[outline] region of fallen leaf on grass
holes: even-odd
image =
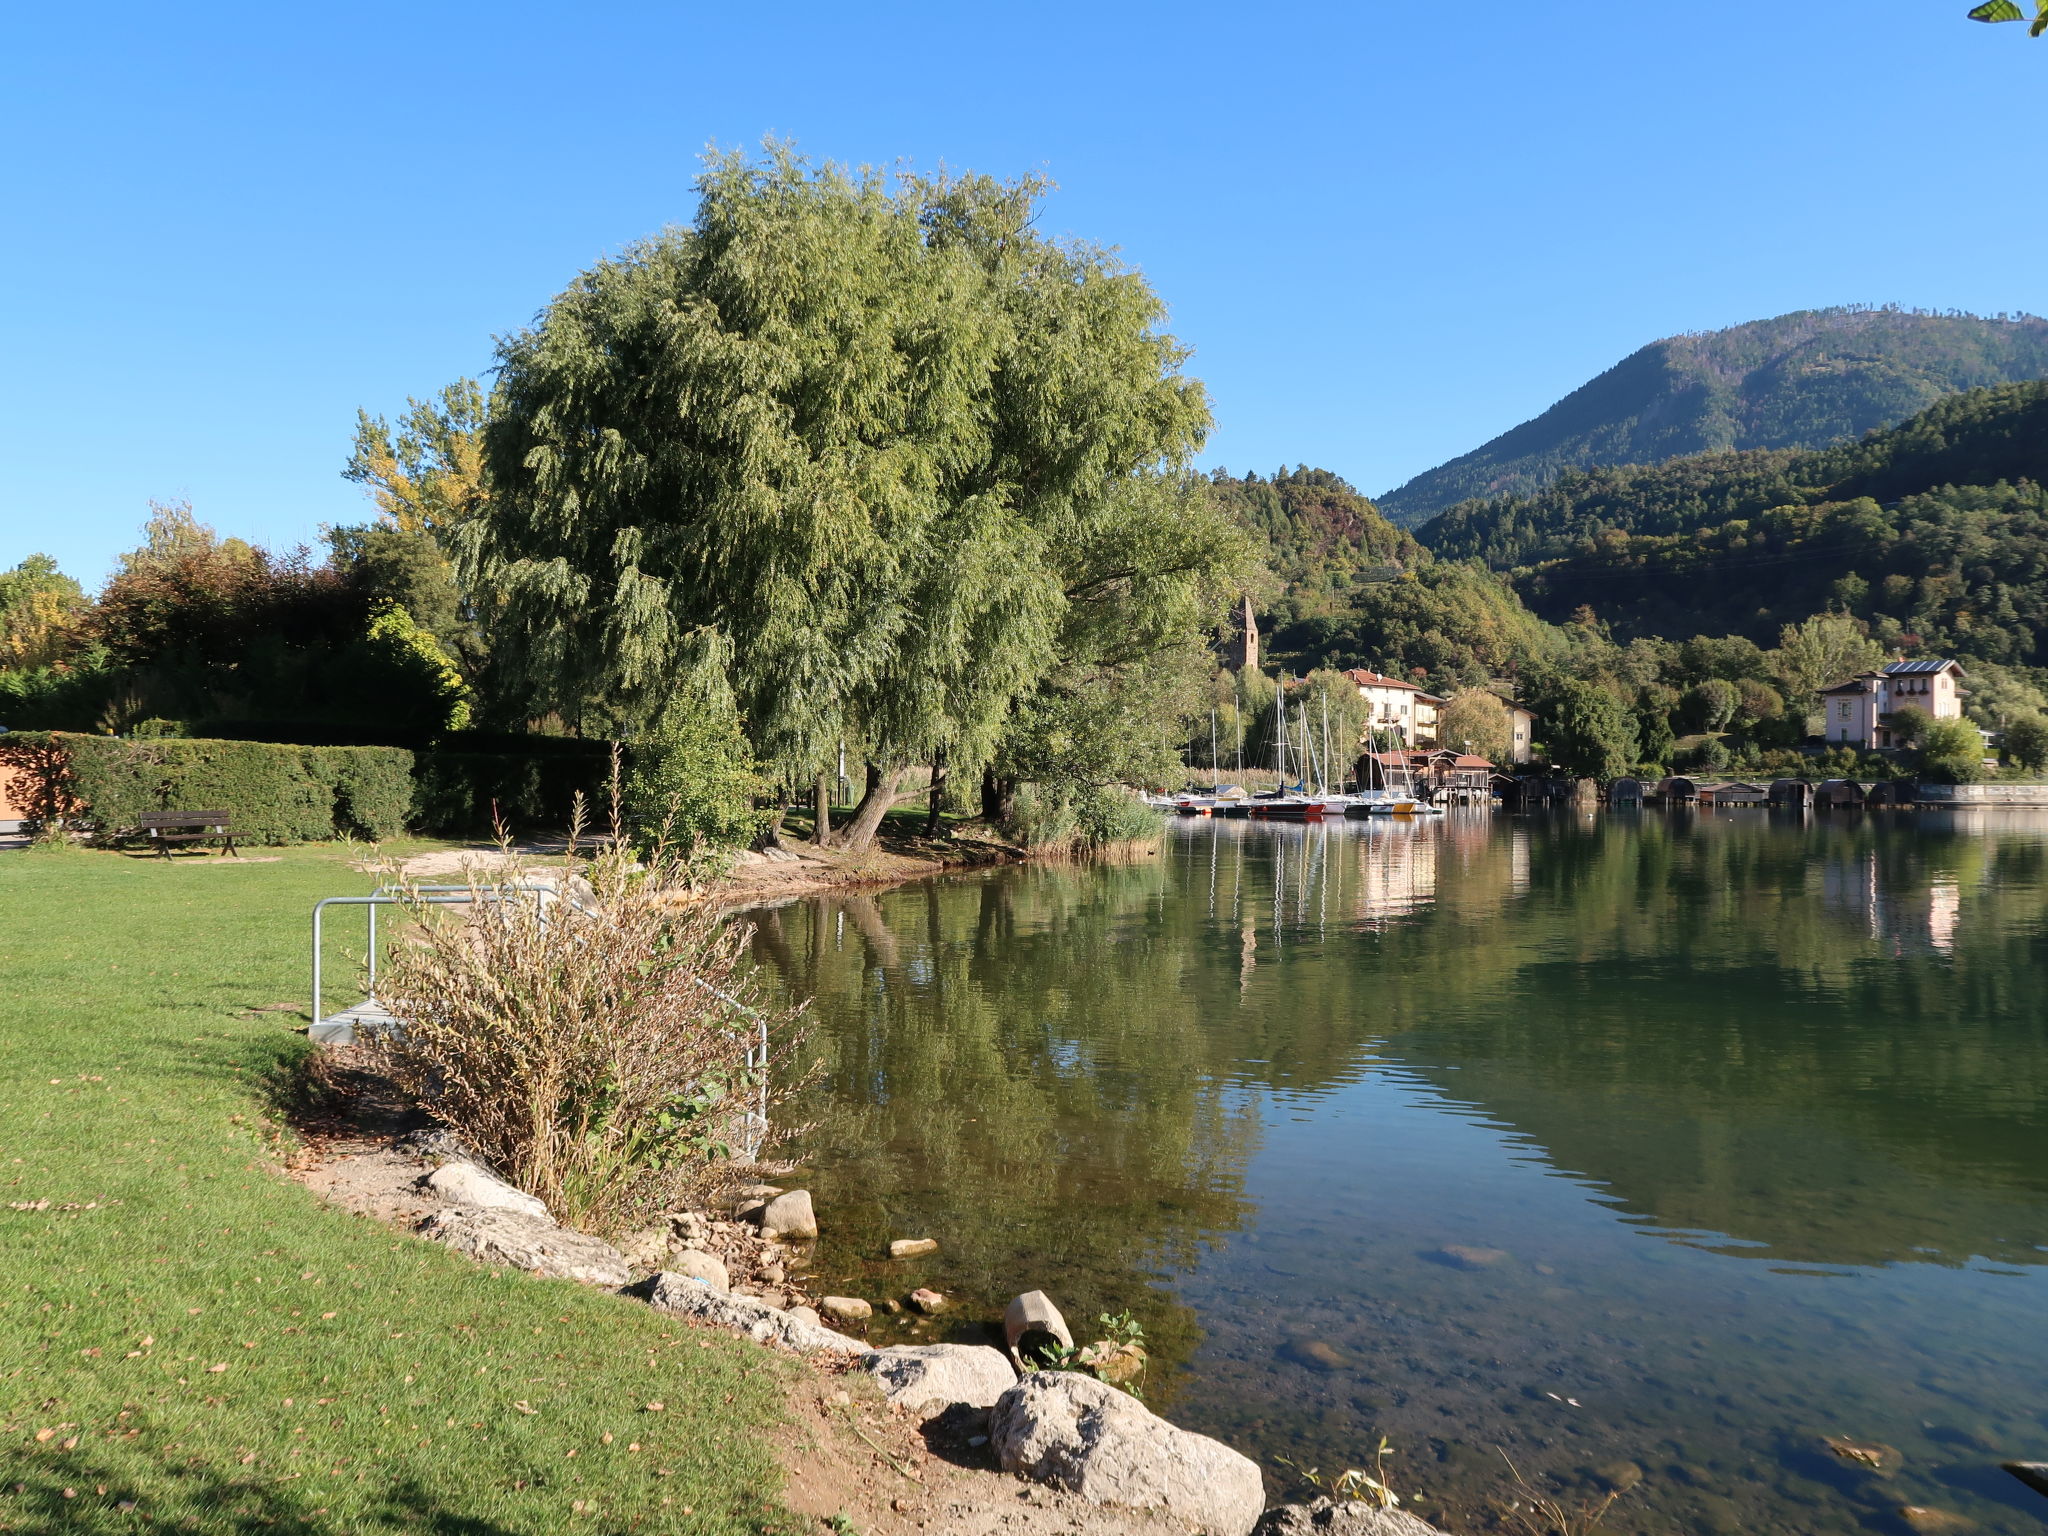
[[[665,1410],[665,1403],[657,1400],[648,1402],[644,1406],[644,1411],[651,1412],[661,1412]]]
[[[538,1410],[534,1409],[524,1400],[515,1401],[512,1405],[516,1410],[525,1415],[532,1415],[537,1414]]]
[[[205,1368],[208,1374],[225,1372],[228,1368],[227,1363],[218,1363]]]

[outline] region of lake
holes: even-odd
[[[822,1216],[817,1289],[881,1299],[927,1283],[956,1298],[958,1312],[921,1326],[877,1315],[881,1339],[972,1338],[1016,1291],[1045,1288],[1085,1340],[1098,1313],[1132,1312],[1153,1351],[1146,1400],[1261,1461],[1275,1495],[1295,1491],[1287,1464],[1338,1470],[1390,1439],[1392,1484],[1451,1530],[1518,1529],[1519,1478],[1576,1510],[1626,1486],[1602,1527],[1616,1532],[1902,1531],[1902,1504],[1955,1512],[1986,1532],[2039,1533],[2048,1502],[1997,1469],[2000,1459],[2048,1459],[2048,813],[2008,811],[1835,816],[1655,810],[1299,825],[1173,819],[1159,854],[1132,863],[1006,868],[755,913],[759,958],[813,1004],[798,1155]],[[890,1263],[888,1239],[931,1235],[943,1245],[931,1259]],[[1831,1451],[1826,1436],[1889,1447],[1876,1471]]]

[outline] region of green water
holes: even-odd
[[[2048,816],[2023,812],[1798,820],[1762,811],[1539,818],[1478,813],[1411,825],[1173,821],[1160,856],[1130,866],[1010,869],[758,913],[758,954],[814,1003],[801,1155],[827,1229],[817,1265],[825,1289],[880,1299],[928,1283],[957,1298],[960,1310],[920,1331],[878,1316],[877,1337],[972,1337],[1016,1290],[1044,1287],[1077,1324],[1126,1307],[1142,1319],[1155,1354],[1147,1400],[1262,1461],[1276,1495],[1290,1488],[1280,1460],[1340,1468],[1389,1436],[1397,1485],[1453,1530],[1514,1529],[1505,1451],[1528,1480],[1571,1505],[1643,1474],[1605,1519],[1607,1531],[1902,1531],[1899,1505],[1935,1505],[1992,1532],[2039,1532],[2048,1503],[1997,1469],[1999,1460],[2048,1458]],[[1836,1458],[1824,1434],[1895,1446],[1904,1466],[1883,1478]],[[879,1256],[892,1236],[941,1239],[936,1258],[896,1265]]]

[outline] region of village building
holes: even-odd
[[[1530,763],[1533,758],[1535,712],[1526,705],[1514,699],[1501,697],[1510,718],[1510,747],[1508,758],[1511,763],[1520,765]]]
[[[1965,673],[1955,660],[1931,659],[1893,662],[1820,691],[1825,715],[1824,739],[1831,745],[1844,744],[1867,750],[1886,750],[1905,745],[1890,728],[1890,716],[1905,707],[1917,707],[1935,719],[1961,718]]]
[[[1412,748],[1435,744],[1437,712],[1443,701],[1416,684],[1362,668],[1353,668],[1342,674],[1353,682],[1368,705],[1367,729],[1374,732],[1395,734],[1403,746]]]
[[[1363,753],[1358,762],[1355,776],[1362,788],[1413,788],[1416,793],[1435,800],[1490,798],[1495,764],[1482,757],[1445,748]]]

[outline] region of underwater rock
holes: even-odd
[[[891,1259],[901,1260],[929,1255],[938,1251],[939,1245],[936,1240],[927,1238],[893,1240],[889,1245],[889,1255]]]
[[[1906,1526],[1918,1536],[1959,1536],[1976,1528],[1976,1522],[1958,1513],[1936,1507],[1905,1505],[1898,1508],[1897,1513]]]
[[[1430,1257],[1455,1268],[1471,1270],[1491,1267],[1507,1259],[1509,1255],[1505,1250],[1462,1245],[1445,1245],[1433,1251]]]
[[[1642,1482],[1644,1475],[1642,1468],[1633,1461],[1618,1461],[1591,1469],[1590,1476],[1605,1488],[1617,1494],[1628,1492]]]
[[[1350,1358],[1337,1348],[1326,1341],[1309,1338],[1294,1338],[1283,1344],[1279,1352],[1283,1358],[1319,1371],[1327,1372],[1346,1368],[1352,1364]]]
[[[1896,1473],[1903,1464],[1903,1454],[1895,1448],[1879,1442],[1868,1442],[1833,1436],[1822,1436],[1824,1443],[1837,1458],[1883,1477],[1889,1477]]]

